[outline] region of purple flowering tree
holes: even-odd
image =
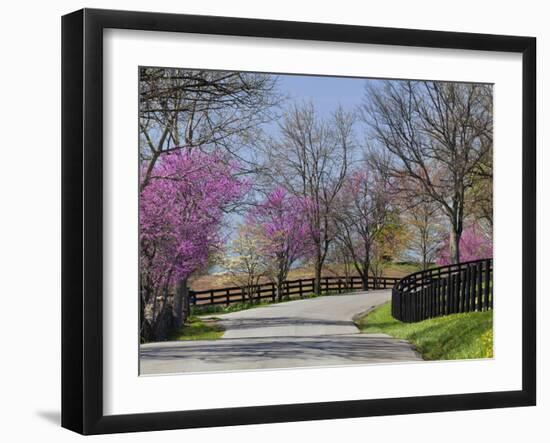
[[[276,283],[278,301],[283,299],[283,285],[287,278],[291,266],[299,259],[308,255],[311,249],[310,229],[306,214],[307,201],[303,198],[292,196],[282,187],[278,186],[256,207],[252,210],[247,219],[247,224],[257,226],[263,238],[261,247],[264,255],[268,261],[271,273]]]
[[[466,228],[463,232],[460,241],[460,262],[472,261],[485,258],[489,258],[493,256],[493,251],[492,236],[486,233],[477,223],[473,223]],[[441,246],[436,262],[439,266],[443,266],[453,263],[451,252],[450,237],[448,234]]]
[[[192,273],[206,266],[210,255],[221,244],[220,232],[225,208],[240,200],[248,188],[248,183],[235,177],[236,165],[226,162],[220,155],[204,153],[198,150],[180,150],[161,157],[152,170],[147,184],[140,192],[140,243],[142,314],[142,331],[148,330],[150,334],[155,335],[155,324],[168,306],[172,307],[176,327],[181,325],[189,311],[186,281]],[[176,286],[180,285],[172,303],[168,302],[168,292]]]

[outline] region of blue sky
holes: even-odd
[[[351,109],[360,104],[363,96],[366,80],[361,78],[329,77],[302,75],[280,75],[278,83],[280,91],[284,94],[289,95],[291,100],[304,101],[312,101],[321,116],[327,116],[340,104],[346,109]]]
[[[364,96],[364,89],[367,81],[374,81],[360,78],[334,77],[303,75],[278,75],[278,89],[280,93],[288,97],[282,107],[282,111],[293,103],[312,102],[319,117],[326,118],[340,105],[347,111],[352,111],[356,106],[360,105]],[[233,214],[226,219],[232,228],[242,222],[242,216],[238,214]],[[268,133],[276,137],[278,132],[276,120],[264,126]],[[224,269],[220,266],[215,266],[210,272],[219,272]],[[236,233],[230,229],[230,240]]]

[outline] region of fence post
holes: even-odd
[[[302,279],[297,280],[299,281],[299,297],[302,298],[303,298],[303,292]]]
[[[450,307],[450,313],[456,313],[455,307],[456,297],[456,283],[457,277],[456,272],[455,274],[451,274],[450,285],[451,283],[451,288]]]
[[[427,287],[425,292],[424,307],[424,319],[429,318],[430,298],[431,291],[432,285],[431,285]]]
[[[460,312],[460,267],[458,271],[455,275],[455,291],[454,308],[454,312],[456,313]]]
[[[275,284],[273,283],[271,283],[272,297],[272,301],[275,301],[276,297]]]
[[[428,313],[429,318],[434,317],[435,309],[434,310],[435,300],[435,292],[436,286],[437,285],[434,284],[430,285],[429,300],[429,315]]]
[[[455,302],[455,312],[459,313],[462,312],[460,307],[461,301],[461,278],[462,272],[460,267],[456,275]]]
[[[443,279],[439,278],[438,281],[438,285],[437,304],[436,309],[438,317],[439,316],[443,314],[444,314],[443,308],[443,304],[442,300],[444,299],[444,283]]]
[[[464,309],[465,301],[465,286],[466,280],[465,275],[465,269],[461,269],[460,272],[460,283],[459,287],[460,291],[459,312],[465,312],[465,307]]]
[[[453,311],[454,291],[454,274],[449,274],[448,284],[448,288],[447,307],[447,313],[452,315]]]
[[[449,294],[447,298],[447,314],[453,314],[454,299],[455,287],[454,289],[455,278],[454,274],[449,273],[449,288],[447,292]]]
[[[470,287],[470,311],[475,311],[476,309],[476,293],[477,271],[477,267],[473,266],[471,266]]]
[[[470,266],[467,266],[465,270],[465,286],[464,293],[465,291],[464,308],[464,312],[470,312],[471,300],[471,282],[472,274]]]
[[[422,316],[422,320],[429,318],[429,300],[431,285],[423,288],[423,303]]]
[[[440,285],[440,291],[438,303],[439,303],[439,309],[438,316],[443,315],[445,315],[445,310],[446,290],[446,281],[443,277],[439,279]]]
[[[230,290],[228,289],[226,289],[226,305],[229,306],[230,304]]]
[[[449,273],[449,276],[447,282],[447,288],[446,311],[447,314],[452,314],[453,312],[454,300],[454,274]]]
[[[489,273],[491,272],[490,269],[490,265],[489,260],[485,260],[485,286],[483,289],[483,304],[482,308],[485,312],[489,307],[489,291],[490,277]]]
[[[493,309],[493,300],[494,296],[493,292],[493,288],[491,284],[489,284],[489,294],[490,300],[489,298],[488,303],[489,309]],[[490,260],[488,264],[489,264],[488,271],[489,275],[491,275],[492,271],[492,260]],[[490,276],[490,283],[492,280],[492,278]]]
[[[214,290],[210,290],[210,304],[214,304]]]
[[[482,306],[483,286],[483,274],[482,269],[483,262],[480,261],[477,265],[479,270],[478,273],[478,286],[477,305],[477,309],[475,310],[482,311]]]

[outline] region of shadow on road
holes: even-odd
[[[374,338],[363,335],[355,336],[336,336],[308,338],[301,337],[297,338],[287,337],[283,339],[230,339],[221,341],[199,342],[188,342],[185,346],[179,345],[166,345],[153,348],[141,347],[140,352],[140,358],[150,361],[159,360],[165,361],[172,360],[182,361],[189,360],[199,360],[205,363],[230,363],[244,359],[248,361],[255,360],[264,362],[269,359],[298,360],[307,360],[311,361],[341,359],[348,362],[360,362],[368,360],[400,361],[412,359],[410,345],[406,342],[390,338]]]
[[[297,317],[259,317],[255,318],[222,319],[221,322],[225,327],[233,329],[255,329],[261,327],[296,326],[304,327],[305,326],[348,326],[353,325],[353,321],[340,320],[316,319]]]

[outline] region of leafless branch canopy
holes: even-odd
[[[405,192],[413,182],[415,192],[439,203],[449,220],[452,229],[455,260],[459,257],[459,241],[463,228],[465,213],[466,195],[482,175],[490,176],[492,171],[479,165],[488,165],[492,154],[492,89],[491,85],[419,81],[384,81],[374,86],[370,84],[367,88],[364,102],[361,108],[361,118],[369,127],[372,142],[393,155],[393,162],[387,167],[390,174],[400,181]]]
[[[280,98],[276,92],[277,77],[272,75],[236,72],[192,70],[169,68],[142,68],[140,72],[139,89],[139,104],[140,158],[151,170],[160,154],[183,148],[218,149],[238,158],[243,164],[248,160],[239,153],[258,133],[262,124],[273,119],[273,107],[279,103]],[[144,184],[149,180],[146,176]]]
[[[313,104],[306,103],[299,105],[294,105],[284,116],[280,125],[280,137],[276,140],[272,140],[267,149],[266,156],[269,167],[265,167],[265,177],[272,183],[279,183],[296,195],[309,199],[312,203],[308,215],[316,250],[314,261],[316,272],[316,282],[320,283],[321,269],[335,235],[334,214],[338,194],[345,180],[355,144],[353,135],[354,115],[339,108],[328,118],[323,119],[317,116]]]

